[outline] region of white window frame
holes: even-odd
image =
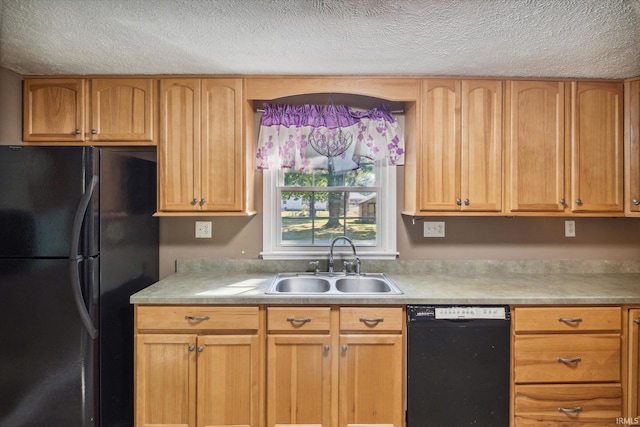
[[[326,258],[329,251],[329,245],[319,246],[284,246],[278,244],[281,231],[280,223],[282,206],[277,187],[282,180],[283,171],[277,169],[263,170],[263,250],[261,254],[263,259],[269,260]],[[377,259],[384,260],[395,259],[398,255],[396,247],[397,226],[396,217],[396,166],[387,165],[387,161],[377,161],[375,165],[376,180],[380,183],[377,198],[377,215],[379,215],[378,225],[376,230],[377,244],[373,246],[369,243],[360,245],[355,241],[358,256],[362,259]]]

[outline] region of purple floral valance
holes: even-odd
[[[357,169],[362,157],[374,160],[387,159],[391,165],[404,164],[404,142],[398,131],[398,124],[386,104],[367,111],[359,111],[343,105],[302,105],[264,104],[265,112],[262,116],[256,157],[258,169],[291,169],[297,171],[332,168],[335,172]]]

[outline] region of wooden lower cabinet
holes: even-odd
[[[580,307],[570,306],[548,307],[514,307],[512,326],[512,376],[513,380],[512,425],[516,427],[529,426],[569,427],[588,426],[615,426],[618,419],[623,416],[623,394],[622,307]]]
[[[404,427],[404,311],[402,307],[334,307],[269,307],[267,311],[268,336],[267,341],[267,427],[301,426],[310,427]]]
[[[263,406],[260,402],[261,366],[262,361],[257,307],[240,308],[236,307],[210,309],[194,307],[138,307],[136,317],[135,396],[135,427],[177,427],[261,427]],[[237,323],[228,323],[230,316],[239,318]],[[164,312],[163,321],[151,322]]]

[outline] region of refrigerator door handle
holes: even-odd
[[[92,196],[95,188],[99,181],[97,176],[93,176],[90,181],[79,203],[74,219],[71,239],[71,247],[69,261],[71,282],[75,303],[83,324],[93,340],[98,337],[98,332],[83,299],[79,270],[79,266],[81,257],[78,252],[82,224]]]

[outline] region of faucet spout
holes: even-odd
[[[344,236],[338,236],[332,239],[330,246],[329,258],[328,265],[328,271],[331,275],[334,271],[334,258],[333,254],[334,248],[335,243],[339,240],[344,240],[349,243],[352,249],[354,258],[356,259],[359,265],[359,259],[357,256],[355,245],[351,239],[343,235]]]

